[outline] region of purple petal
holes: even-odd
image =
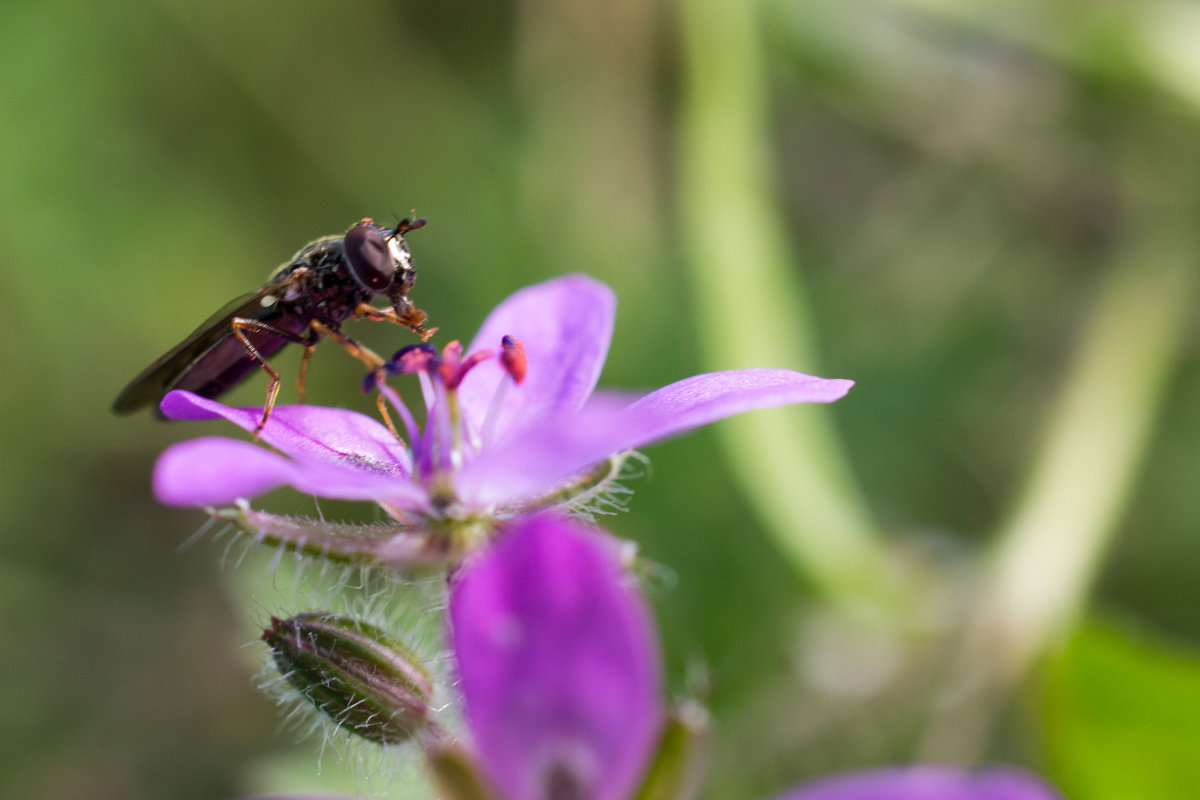
[[[616,304],[615,294],[605,285],[584,275],[568,275],[517,291],[494,309],[483,324],[467,352],[499,349],[502,337],[509,334],[522,343],[528,358],[528,372],[522,385],[510,387],[492,429],[497,440],[548,415],[578,410],[597,384],[612,336]],[[464,380],[458,392],[465,416],[477,430],[488,413],[498,386],[509,379],[497,358],[479,364]]]
[[[636,448],[745,411],[803,402],[830,402],[845,395],[853,381],[824,379],[782,369],[752,369],[699,375],[669,385],[625,406],[604,397],[592,401],[578,413],[548,418],[469,463],[459,473],[457,486],[462,498],[476,504],[504,503],[543,494],[557,483],[613,453]]]
[[[603,800],[624,800],[630,796],[653,748],[662,717],[657,646],[647,608],[617,562],[609,541],[560,517],[544,514],[525,520],[466,567],[452,591],[450,602],[451,632],[470,729],[487,772],[506,797],[533,800],[563,796]]]
[[[302,492],[322,497],[387,502],[402,508],[422,508],[427,501],[426,493],[406,475],[377,469],[351,461],[331,462],[292,460],[249,443],[220,437],[206,437],[174,445],[163,452],[155,466],[153,484],[156,497],[165,504],[185,506],[225,505],[241,498],[249,498],[283,485],[289,485]]]
[[[750,410],[804,402],[832,402],[844,396],[853,385],[853,381],[821,378],[783,369],[746,369],[698,375],[671,384],[648,395],[630,406],[630,412],[646,416],[647,427],[639,432],[647,441],[661,439],[730,416]]]
[[[292,462],[259,447],[243,442],[217,437],[205,437],[171,446],[159,457],[154,470],[153,482],[154,492],[159,501],[169,505],[186,506],[221,505],[242,497],[252,497],[288,483],[293,473]]]
[[[300,405],[296,406],[275,406],[259,438],[297,461],[351,464],[404,475],[411,475],[411,462],[407,451],[386,426],[370,417],[348,410],[315,406]],[[261,408],[233,408],[189,392],[176,390],[168,393],[161,403],[161,411],[170,419],[196,421],[223,418],[252,433],[257,428],[262,414]]]
[[[1061,800],[1062,796],[1032,774],[1013,768],[996,768],[973,773],[959,768],[932,766],[918,766],[852,774],[820,780],[780,796],[775,800]]]

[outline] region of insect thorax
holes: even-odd
[[[346,269],[343,247],[343,236],[327,236],[309,243],[273,272],[269,282],[287,285],[278,292],[276,301],[293,311],[297,316],[313,319],[335,326],[349,318],[360,303],[369,301],[373,296],[357,285]],[[297,270],[303,270],[303,274],[296,275]]]

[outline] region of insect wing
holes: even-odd
[[[199,326],[195,331],[133,379],[114,401],[113,410],[119,414],[131,413],[153,403],[157,404],[166,393],[207,353],[226,339],[233,337],[232,320],[236,317],[259,319],[272,316],[275,312],[269,307],[263,305],[262,300],[278,287],[272,285],[232,300]]]

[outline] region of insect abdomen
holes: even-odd
[[[191,364],[168,389],[186,389],[207,398],[217,398],[237,385],[255,370],[261,369],[260,362],[249,353],[236,335],[230,335],[223,338]],[[268,359],[290,342],[286,338],[264,331],[248,330],[244,333],[263,359]],[[308,327],[308,321],[289,314],[283,314],[269,322],[271,326],[295,335],[303,335]]]

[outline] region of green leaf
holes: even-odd
[[[1143,631],[1094,622],[1082,627],[1049,671],[1046,698],[1047,743],[1052,772],[1068,797],[1083,800],[1127,800],[1134,798],[1194,800],[1200,783],[1200,652]]]

